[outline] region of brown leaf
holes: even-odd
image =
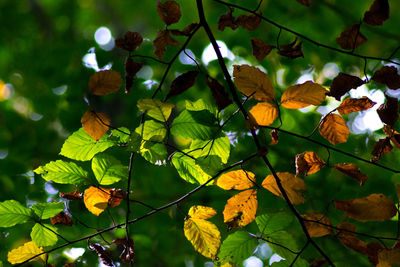
[[[375,266],[380,267],[390,267],[394,265],[398,266],[399,264],[400,266],[400,250],[387,249],[383,249],[378,252],[378,264]]]
[[[169,99],[170,97],[178,95],[184,92],[193,86],[195,82],[196,78],[199,73],[198,71],[188,71],[175,78],[171,85],[170,89],[165,98],[165,100]]]
[[[137,32],[133,32],[129,31],[127,32],[126,32],[123,38],[117,38],[115,41],[115,45],[120,48],[131,52],[135,51],[138,46],[140,46],[143,40],[142,36]]]
[[[317,106],[321,104],[325,100],[327,92],[325,88],[318,84],[311,81],[307,81],[303,83],[291,86],[282,94],[281,99],[281,105],[286,108],[291,109],[298,109],[306,107],[310,105],[314,105]]]
[[[336,114],[329,114],[323,118],[323,122],[320,124],[319,129],[321,136],[328,140],[328,141],[334,145],[340,144],[341,143],[347,142],[347,141],[349,134],[349,129],[346,124],[342,117]]]
[[[333,80],[331,84],[329,93],[327,94],[330,96],[335,97],[336,100],[340,101],[341,97],[345,94],[352,89],[355,89],[363,84],[364,84],[363,80],[358,77],[347,74],[340,72]]]
[[[305,6],[310,7],[312,6],[311,0],[296,0],[297,2]]]
[[[73,225],[73,221],[72,220],[65,212],[62,211],[55,216],[51,218],[51,223],[54,225],[59,224],[68,225],[66,226],[71,226]]]
[[[101,96],[116,92],[121,87],[122,81],[120,73],[113,70],[103,70],[97,72],[90,77],[89,83],[89,87],[91,91],[92,94]]]
[[[176,46],[180,45],[179,44],[179,42],[178,42],[170,36],[170,31],[166,30],[158,30],[156,39],[153,42],[153,46],[155,47],[154,54],[160,59],[162,59],[165,53],[167,45]]]
[[[97,141],[101,139],[102,136],[106,133],[109,128],[110,122],[110,120],[107,115],[103,113],[99,113],[92,110],[88,110],[83,116],[81,119],[81,121],[83,128],[87,134]]]
[[[396,147],[400,149],[400,133],[394,130],[388,125],[384,125],[383,130],[383,131],[387,136],[388,138],[389,136],[392,142]]]
[[[210,89],[219,111],[232,104],[232,100],[230,99],[228,94],[226,92],[224,86],[223,86],[215,79],[207,75],[206,78],[206,83],[207,85]]]
[[[285,191],[288,196],[289,200],[294,204],[301,204],[305,202],[305,199],[302,192],[306,190],[306,186],[303,180],[292,174],[287,172],[277,173],[278,176]],[[268,190],[272,193],[283,198],[283,195],[280,190],[273,175],[268,175],[262,183],[263,187]]]
[[[134,241],[130,238],[119,238],[121,239],[117,239],[113,240],[113,243],[119,245],[123,246],[123,250],[119,257],[123,262],[128,263],[134,263],[134,258],[135,254],[134,247]]]
[[[224,218],[224,222],[230,225],[230,228],[236,228],[233,226],[245,226],[253,221],[255,218],[256,213],[258,204],[257,199],[257,190],[253,189],[249,189],[241,192],[228,199],[227,203],[225,206],[223,213]]]
[[[397,212],[396,207],[392,199],[389,198],[382,194],[372,194],[364,198],[347,200],[336,200],[334,201],[336,209],[343,211],[345,216],[349,217],[362,222],[371,221],[382,221],[387,220],[395,216]]]
[[[367,41],[368,39],[359,31],[360,25],[361,24],[355,24],[350,27],[346,29],[341,33],[340,37],[336,39],[336,43],[340,45],[343,49],[346,49],[351,50],[356,48]]]
[[[251,31],[256,30],[259,26],[261,22],[261,17],[259,17],[263,14],[260,12],[257,14],[260,16],[254,15],[256,14],[246,15],[241,15],[236,19],[236,23],[240,26],[247,30]]]
[[[64,193],[60,192],[59,195],[60,197],[70,200],[81,200],[83,199],[83,195],[82,194],[77,191],[79,190],[75,190],[75,191],[67,193]]]
[[[110,197],[108,200],[108,206],[113,207],[120,205],[120,203],[126,196],[126,192],[120,189],[116,189],[114,188],[110,190],[109,189]]]
[[[341,222],[337,227],[338,229],[339,239],[344,245],[354,250],[355,251],[360,253],[366,255],[368,250],[367,248],[367,244],[363,241],[357,238],[352,232],[356,232],[356,226],[353,224],[346,222]],[[340,231],[339,229],[344,229],[349,231]]]
[[[367,244],[367,252],[368,258],[371,263],[376,266],[377,265],[379,260],[378,259],[378,255],[380,251],[384,249],[384,248],[381,244],[376,242],[372,242]]]
[[[306,175],[313,174],[317,172],[323,167],[325,166],[325,162],[314,152],[304,152],[300,154],[297,154],[295,159],[296,171],[296,175]]]
[[[263,126],[267,126],[273,123],[278,116],[278,110],[276,106],[275,105],[268,102],[260,102],[262,103],[257,103],[249,112],[249,113],[253,118],[256,124],[256,125]]]
[[[368,176],[364,174],[362,174],[358,166],[352,163],[344,163],[340,164],[337,164],[332,167],[334,168],[354,179],[358,180],[360,182],[360,186],[363,186],[368,179]]]
[[[381,69],[375,72],[371,79],[378,83],[385,84],[388,88],[393,89],[399,89],[400,87],[400,76],[396,67],[392,66],[383,66]]]
[[[297,36],[296,38],[293,42],[288,44],[284,44],[280,45],[278,52],[278,54],[292,59],[300,57],[304,57],[302,50],[302,44],[301,40],[297,45],[296,43],[298,39]]]
[[[386,95],[386,102],[380,106],[377,110],[377,112],[382,122],[392,127],[395,124],[399,117],[399,110],[398,99]]]
[[[305,219],[304,223],[311,238],[312,237],[320,237],[331,234],[333,232],[331,227],[325,225],[331,225],[331,221],[325,215],[321,214],[307,213],[309,214],[302,215],[303,219]]]
[[[134,60],[129,56],[127,56],[125,62],[125,91],[128,95],[133,84],[134,78],[139,70],[143,67],[144,63],[140,62],[134,62]]]
[[[237,25],[236,20],[236,18],[231,14],[234,12],[234,8],[230,8],[225,14],[223,14],[219,17],[218,24],[218,28],[221,32],[222,31],[226,28],[224,27],[229,27],[234,30],[236,30],[237,29],[239,25]]]
[[[366,23],[372,26],[376,26],[381,25],[388,19],[390,14],[390,10],[388,0],[375,0],[368,11],[366,12],[365,12],[363,20]]]
[[[157,2],[157,10],[158,14],[162,20],[163,20],[166,25],[170,25],[178,22],[181,17],[181,13],[179,4],[177,2],[170,0],[168,0],[163,3],[159,0]]]
[[[279,140],[278,131],[279,130],[273,129],[270,133],[272,140],[270,144],[270,145],[274,145],[278,143]]]
[[[258,38],[253,38],[251,39],[253,55],[257,58],[256,59],[260,61],[264,59],[275,47],[275,46],[269,44],[263,41],[262,39]]]
[[[98,244],[92,243],[93,244],[89,244],[89,248],[97,253],[99,257],[101,262],[106,266],[114,266],[113,261],[112,263],[111,253],[103,248],[102,246]]]
[[[377,162],[384,154],[387,154],[391,152],[393,148],[393,147],[390,143],[390,137],[386,137],[386,138],[381,139],[376,143],[374,145],[371,153],[374,157],[369,161],[373,162]]]
[[[340,105],[337,109],[338,112],[342,115],[347,114],[353,112],[363,111],[369,109],[375,105],[377,103],[370,100],[368,97],[364,96],[360,99],[348,98],[344,99]]]

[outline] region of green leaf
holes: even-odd
[[[212,114],[216,115],[218,112],[218,110],[216,106],[210,103],[206,102],[201,98],[196,101],[192,102],[194,101],[185,100],[185,106],[187,110],[194,111],[198,111],[207,110]]]
[[[128,150],[132,152],[138,152],[140,149],[142,143],[142,139],[140,135],[141,134],[135,133],[137,132],[132,132],[129,139],[128,144]]]
[[[147,149],[143,149],[141,153],[142,157],[144,158],[151,163],[157,165],[165,165],[167,156],[167,152],[166,148],[164,144],[158,144],[160,143],[154,144],[153,142],[153,145]],[[145,142],[148,143],[150,142]]]
[[[100,140],[96,141],[90,136],[85,132],[83,128],[81,128],[72,134],[65,142],[62,147],[60,154],[66,157],[76,160],[84,161],[91,160],[96,154],[104,151],[110,147],[114,146],[116,143],[110,140],[106,134]]]
[[[172,158],[172,162],[182,179],[183,179],[191,183],[198,183],[202,184],[212,177],[205,172],[204,172],[200,166],[196,164],[195,160],[187,156],[180,152],[178,152],[174,154]]]
[[[220,158],[218,156],[214,155],[208,155],[210,156],[201,157],[196,159],[195,161],[198,166],[205,172],[211,176],[213,176],[215,175],[222,169],[223,165]]]
[[[283,230],[284,229],[288,227],[293,221],[293,217],[292,215],[285,212],[279,212],[275,213],[270,213],[261,215],[256,217],[256,222],[259,229],[263,234],[268,235],[277,231]]]
[[[128,143],[130,139],[130,135],[131,133],[129,129],[125,127],[119,127],[121,128],[111,130],[112,136],[116,138],[118,143]]]
[[[220,134],[223,136],[214,139],[212,140],[205,141],[199,140],[193,140],[190,147],[190,150],[194,150],[192,151],[194,152],[189,154],[195,157],[195,158],[208,156],[209,155],[215,155],[221,158],[222,163],[226,164],[229,158],[231,145],[230,141],[228,136],[224,134]]]
[[[64,210],[65,206],[63,202],[52,202],[50,203],[37,203],[33,205],[32,206],[31,208],[38,217],[43,220],[43,219],[47,219],[52,217]]]
[[[191,111],[185,110],[177,117],[176,117],[171,126],[171,133],[185,138],[195,139],[208,140],[212,139],[214,134],[218,131],[218,125],[216,120],[214,116],[210,112],[206,110],[200,111]]]
[[[164,125],[160,123],[153,120],[148,120],[138,126],[135,130],[135,132],[141,136],[145,141],[150,140],[156,142],[161,142],[165,138],[167,131]]]
[[[291,266],[292,261],[288,260],[282,260],[278,262],[274,262],[271,266],[272,267],[286,267]],[[297,258],[294,266],[299,267],[308,267],[311,265],[307,261],[301,258]],[[340,265],[335,265],[338,266]],[[350,264],[349,266],[351,266]]]
[[[258,240],[244,231],[239,230],[234,233],[229,235],[223,242],[220,248],[218,256],[220,263],[223,264],[227,262],[237,263],[237,264],[241,265],[244,260],[252,255],[254,250],[258,244]]]
[[[283,258],[289,261],[295,258],[296,256],[297,255],[288,250],[289,249],[293,251],[294,252],[298,252],[299,248],[296,241],[293,236],[286,231],[278,231],[273,233],[272,233],[265,237],[266,239],[275,243],[276,243],[277,244],[270,243],[269,244],[273,251],[279,255]]]
[[[97,154],[92,160],[92,169],[95,176],[100,185],[109,185],[117,182],[128,177],[128,167],[122,165],[121,162],[113,157],[103,153],[104,154]]]
[[[51,246],[57,243],[58,238],[56,234],[54,232],[58,233],[58,229],[54,226],[47,224],[43,224],[43,226],[38,223],[36,223],[33,227],[32,229],[31,236],[32,241],[39,247],[42,246]]]
[[[62,184],[78,184],[84,182],[87,178],[88,172],[73,162],[68,162],[60,160],[50,162],[45,165],[38,168],[33,171],[36,173],[41,174],[43,179],[47,181],[51,181]]]
[[[173,104],[169,103],[165,103],[161,101],[158,99],[140,99],[137,104],[139,110],[145,113],[149,116],[159,121],[166,122],[168,119],[174,106]]]
[[[14,200],[7,200],[3,202],[0,202],[0,227],[9,227],[13,226],[17,224],[24,223],[30,219],[32,219],[32,210],[21,205],[18,201]]]

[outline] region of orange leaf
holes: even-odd
[[[365,12],[364,16],[363,21],[369,25],[374,26],[382,25],[389,17],[390,13],[390,10],[388,0],[375,0],[368,11],[366,12]]]
[[[277,117],[278,115],[278,111],[275,105],[267,102],[262,102],[257,104],[251,109],[249,113],[252,115],[256,123],[261,126],[267,126],[273,123]]]
[[[81,121],[83,128],[87,134],[97,141],[101,139],[102,136],[106,133],[109,128],[108,125],[110,125],[110,120],[106,114],[102,113],[98,113],[94,111],[88,109],[81,119]]]
[[[325,226],[327,225],[331,225],[331,221],[325,216],[326,215],[309,213],[301,216],[305,219],[306,219],[305,224],[310,236],[313,237],[320,237],[331,234],[333,232],[331,227]],[[307,220],[311,220],[312,221],[307,221]]]
[[[363,84],[364,84],[363,80],[356,76],[354,76],[344,73],[340,72],[333,80],[330,86],[330,90],[328,94],[330,96],[335,97],[336,100],[340,101],[341,97],[345,94],[352,89],[355,89]]]
[[[258,38],[253,38],[251,39],[253,55],[257,58],[256,59],[260,61],[264,59],[275,47],[275,46],[269,44],[263,41],[262,39]]]
[[[384,125],[383,130],[383,132],[388,136],[386,137],[390,137],[390,139],[396,147],[400,149],[400,133],[395,130],[392,129],[391,126],[387,125]]]
[[[319,129],[321,136],[328,140],[328,141],[334,145],[335,145],[346,142],[348,138],[349,134],[349,130],[347,126],[345,121],[339,115],[335,114],[329,114],[323,118],[323,122],[320,124]]]
[[[177,2],[170,0],[165,1],[167,2],[162,3],[158,0],[157,3],[157,10],[158,14],[165,24],[168,25],[173,24],[178,22],[181,17],[181,13],[179,4]]]
[[[344,163],[340,164],[337,164],[332,167],[347,175],[350,177],[355,179],[359,181],[361,186],[365,184],[365,183],[368,179],[368,176],[364,174],[361,173],[359,167],[356,165],[352,163]]]
[[[321,104],[325,100],[327,92],[325,88],[318,84],[311,81],[307,81],[307,82],[289,87],[282,95],[281,100],[281,105],[286,108],[291,109],[298,109],[306,107],[310,105],[314,105],[317,106]]]
[[[250,15],[241,15],[236,19],[236,23],[241,26],[245,29],[250,31],[255,30],[258,28],[261,22],[261,17],[254,15],[256,14],[252,14]],[[260,12],[257,14],[261,16],[263,14]]]
[[[253,189],[249,189],[241,192],[235,195],[228,200],[223,212],[224,222],[228,224],[229,228],[234,228],[247,225],[252,222],[255,218],[256,213],[258,204],[257,197],[257,190]]]
[[[156,39],[153,42],[153,46],[155,47],[154,54],[160,59],[162,59],[165,53],[167,45],[178,46],[179,44],[179,42],[178,42],[170,36],[170,34],[168,30],[158,30]]]
[[[112,189],[107,189],[99,187],[99,188],[92,186],[89,187],[89,188],[84,191],[84,201],[85,205],[90,212],[98,216],[101,213],[106,209],[109,204],[109,201],[111,197],[111,193]]]
[[[337,109],[338,112],[342,115],[347,114],[352,112],[363,111],[368,109],[372,107],[377,103],[372,101],[367,97],[365,96],[360,99],[348,98],[347,98],[343,101]]]
[[[349,50],[357,48],[359,46],[368,40],[359,30],[360,26],[360,24],[355,24],[350,27],[346,29],[341,33],[340,37],[336,39],[336,43],[340,45],[343,49],[347,49]]]
[[[399,75],[396,67],[392,66],[383,66],[381,69],[375,72],[371,79],[379,83],[384,84],[391,89],[396,89],[400,88],[400,75]]]
[[[189,217],[196,219],[208,219],[216,215],[217,214],[216,210],[210,207],[198,205],[196,205],[191,207],[188,213]]]
[[[249,189],[250,188],[254,186],[255,182],[255,176],[252,172],[241,170],[237,170],[235,171],[231,171],[220,176],[220,177],[215,183],[215,184],[223,189],[228,190],[234,189],[239,190]]]
[[[304,152],[300,154],[297,154],[295,159],[296,171],[296,175],[306,175],[313,174],[317,172],[323,167],[325,166],[325,162],[314,152]]]
[[[121,76],[120,73],[113,70],[104,70],[97,72],[90,77],[89,83],[89,87],[91,91],[92,94],[101,96],[116,92],[120,89],[122,82]]]
[[[303,180],[292,174],[287,172],[280,173],[278,172],[277,174],[285,191],[288,196],[290,201],[294,204],[301,204],[305,202],[305,198],[303,196],[302,191],[306,191],[306,186]],[[274,194],[283,198],[283,196],[277,184],[273,175],[268,175],[262,183],[262,186]]]
[[[73,221],[72,220],[66,213],[62,211],[55,216],[51,218],[51,223],[54,225],[59,224],[68,225],[66,226],[71,226],[73,225]]]
[[[247,65],[234,65],[234,69],[233,74],[234,78],[234,82],[239,91],[246,96],[250,96],[255,99],[262,101],[273,101],[275,93],[269,78],[268,75],[263,72],[257,68]]]
[[[393,201],[389,198],[382,194],[372,194],[364,198],[359,199],[343,200],[335,200],[335,205],[336,209],[344,211],[344,215],[362,222],[369,221],[380,221],[387,220],[391,218],[396,215],[397,210]]]

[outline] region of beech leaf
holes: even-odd
[[[87,134],[91,136],[96,141],[100,140],[107,131],[109,129],[110,121],[109,117],[106,114],[93,111],[94,110],[87,110],[83,116],[82,115],[81,121],[83,128]]]
[[[400,265],[400,250],[396,249],[383,249],[378,252],[378,264],[375,266],[380,267],[390,267],[394,265]]]
[[[356,231],[356,227],[354,224],[347,222],[340,222],[337,227],[337,231],[339,236],[339,240],[346,246],[358,252],[363,254],[367,254],[368,253],[368,249],[367,244],[363,241],[359,239],[352,233]],[[344,231],[340,229],[348,230]]]
[[[144,63],[140,62],[136,62],[129,56],[127,56],[125,62],[125,91],[128,95],[133,84],[134,78],[139,70],[143,67]]]
[[[317,106],[321,104],[325,100],[327,92],[325,88],[318,84],[311,81],[307,81],[304,83],[295,85],[290,87],[282,94],[281,101],[281,105],[286,108],[291,109],[298,109],[306,107],[310,105],[314,105]]]
[[[221,32],[222,31],[226,28],[224,27],[229,27],[234,30],[236,30],[239,26],[236,22],[236,18],[231,14],[235,11],[233,10],[235,9],[231,8],[224,14],[223,14],[219,17],[218,24],[218,28]]]
[[[400,88],[400,76],[396,67],[392,66],[383,66],[381,69],[375,72],[371,79],[378,83],[385,84],[388,88],[393,89],[395,90]]]
[[[377,141],[374,145],[371,153],[373,157],[370,161],[375,162],[376,162],[385,154],[387,154],[391,152],[393,148],[393,147],[390,143],[390,137],[386,137],[387,138],[379,139],[378,143]]]
[[[278,142],[279,141],[278,130],[274,129],[270,132],[270,133],[272,141],[271,141],[270,145],[276,145]]]
[[[377,110],[377,112],[382,122],[392,127],[395,124],[399,117],[399,108],[398,99],[390,96],[386,95],[386,101],[385,103],[380,105],[380,106]]]
[[[359,28],[360,28],[360,24],[355,24],[350,27],[345,29],[341,34],[339,38],[336,39],[336,43],[340,45],[343,49],[350,50],[357,48],[359,46],[364,43],[368,40],[360,31]]]
[[[295,159],[296,171],[296,175],[306,175],[313,174],[317,172],[323,167],[325,166],[325,162],[314,152],[304,152],[300,154],[297,154]]]
[[[34,256],[35,256],[44,252],[42,248],[43,247],[39,247],[32,241],[30,241],[19,247],[8,252],[8,261],[12,264],[22,263],[23,262]],[[46,262],[46,258],[47,258],[46,254],[43,254],[37,257],[36,257],[29,261],[37,261],[40,263],[45,264]]]
[[[296,36],[296,38],[293,42],[288,44],[281,44],[278,50],[278,54],[292,59],[300,57],[304,57],[304,55],[302,51],[302,42],[297,43],[298,38]]]
[[[240,15],[236,20],[236,24],[242,27],[247,30],[251,31],[256,30],[259,26],[261,22],[261,17],[259,17],[263,14],[260,12],[257,14],[260,16],[254,15],[256,14],[246,15]]]
[[[138,46],[140,46],[143,40],[142,35],[141,37],[140,33],[136,32],[127,31],[124,36],[123,38],[117,38],[115,41],[115,45],[120,48],[131,52],[135,51]]]
[[[55,216],[51,218],[51,222],[53,225],[62,224],[67,226],[71,226],[73,225],[73,221],[72,220],[65,212],[62,211],[56,215]]]
[[[170,31],[166,30],[158,30],[156,39],[153,41],[153,45],[155,49],[154,52],[155,55],[160,59],[162,59],[165,53],[167,45],[175,46],[179,46],[179,42],[174,39],[170,36]]]
[[[171,113],[174,106],[173,104],[163,102],[158,99],[141,99],[137,101],[137,106],[140,111],[145,113],[149,116],[157,120],[162,122],[166,122],[170,116]]]
[[[344,163],[340,164],[337,164],[332,167],[347,175],[350,177],[355,179],[360,182],[360,186],[363,186],[368,179],[368,176],[364,174],[361,173],[360,168],[356,165],[352,163]]]
[[[120,89],[122,82],[121,76],[120,73],[113,70],[103,70],[97,72],[90,77],[89,83],[89,87],[91,91],[92,94],[101,96],[116,92]]]
[[[82,194],[77,191],[79,190],[75,190],[72,192],[66,193],[60,192],[59,195],[60,197],[70,200],[81,200],[83,199],[83,195]]]
[[[273,123],[278,116],[278,112],[277,107],[273,104],[267,102],[263,102],[255,105],[249,112],[255,121],[257,125],[263,126],[267,126]]]
[[[305,199],[302,192],[306,190],[306,185],[303,180],[292,174],[287,172],[278,173],[277,174],[285,191],[288,196],[290,201],[294,204],[301,204],[305,202]],[[271,174],[266,177],[262,183],[263,187],[268,190],[272,193],[283,198],[283,195],[280,190],[277,184],[273,175]]]
[[[234,189],[237,190],[243,190],[248,189],[254,186],[256,181],[255,180],[255,176],[252,172],[241,170],[234,170],[236,171],[231,171],[220,176],[218,179],[215,183],[215,185],[216,185],[223,189],[228,190]]]
[[[226,92],[224,86],[223,86],[215,79],[207,75],[206,79],[206,83],[207,85],[210,89],[213,97],[219,110],[223,110],[223,109],[231,104],[232,104],[232,100],[230,99],[228,94]]]
[[[90,212],[98,216],[100,214],[104,211],[107,206],[115,206],[119,205],[120,201],[122,200],[122,196],[120,194],[117,198],[113,197],[117,191],[116,191],[112,189],[107,189],[99,187],[99,188],[92,186],[89,187],[89,188],[85,190],[84,195],[84,201],[85,205]],[[109,203],[111,199],[112,203]]]
[[[173,24],[178,22],[181,17],[181,13],[179,4],[177,2],[170,0],[168,0],[163,3],[159,0],[157,2],[157,10],[158,14],[165,24],[168,25]]]
[[[331,220],[330,222],[329,218],[322,214],[319,214],[309,213],[305,215],[302,215],[303,219],[305,219],[305,225],[310,236],[311,237],[320,237],[331,234],[333,232],[331,227],[325,225],[331,225]],[[307,221],[310,220],[312,221]],[[322,223],[324,224],[319,224]]]
[[[195,205],[190,208],[188,213],[189,217],[196,219],[208,219],[216,215],[217,214],[216,210],[210,207],[198,205]]]
[[[249,189],[241,192],[228,199],[227,203],[225,206],[223,213],[224,218],[224,222],[228,225],[229,229],[245,226],[253,221],[255,217],[257,210],[258,203],[257,198],[257,190],[253,189]]]
[[[369,25],[374,26],[382,25],[389,17],[390,13],[390,10],[388,0],[374,0],[374,1],[370,8],[364,15],[363,21]]]
[[[332,81],[328,95],[331,96],[335,97],[336,100],[340,101],[341,97],[345,94],[352,89],[355,89],[365,83],[358,77],[354,76],[344,73],[340,72]]]
[[[261,61],[262,60],[272,51],[272,49],[276,48],[276,47],[265,42],[262,39],[258,38],[252,38],[251,40],[252,46],[253,56],[255,56],[257,60]]]
[[[349,129],[346,124],[346,123],[342,117],[336,114],[329,114],[323,118],[323,122],[320,124],[319,129],[321,136],[328,140],[328,141],[334,145],[347,142],[347,141],[349,134]]]
[[[89,248],[97,253],[100,259],[100,261],[102,264],[103,265],[112,267],[115,266],[112,261],[112,256],[110,252],[104,249],[101,245],[93,243],[91,244],[89,244]]]
[[[189,71],[180,75],[176,78],[175,78],[171,84],[170,90],[169,91],[164,100],[168,100],[170,97],[178,95],[184,92],[190,88],[195,84],[196,78],[199,73],[198,71]]]
[[[362,111],[367,110],[374,106],[377,102],[374,102],[364,95],[363,97],[359,99],[351,98],[347,98],[343,100],[343,101],[337,109],[338,112],[342,115],[354,112]]]

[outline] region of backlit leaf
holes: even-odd
[[[90,77],[89,83],[89,87],[91,91],[92,94],[101,96],[116,92],[120,89],[122,82],[121,76],[120,73],[113,70],[104,70],[97,72]]]
[[[31,208],[40,219],[42,220],[50,218],[54,216],[60,212],[64,210],[65,206],[63,202],[52,202],[48,203],[38,203],[34,204]]]
[[[86,133],[91,136],[94,140],[98,141],[106,133],[109,128],[110,122],[110,120],[107,115],[103,113],[99,113],[92,110],[91,110],[86,111],[86,112],[81,119],[82,126]]]
[[[277,212],[275,213],[267,213],[256,217],[256,222],[260,232],[267,236],[275,232],[286,229],[293,222],[294,216],[286,212]]]
[[[359,27],[360,29],[360,24],[355,24],[350,27],[345,29],[341,34],[339,38],[336,39],[336,43],[340,45],[343,49],[351,50],[356,48],[367,41],[368,39],[360,32]]]
[[[165,100],[169,99],[170,97],[178,95],[184,92],[190,88],[195,84],[196,78],[200,72],[196,71],[189,71],[180,75],[176,78],[175,78],[171,84],[170,90],[169,91],[165,98]]]
[[[235,195],[228,200],[223,212],[224,218],[224,222],[231,228],[241,227],[246,225],[250,223],[254,220],[257,209],[258,204],[257,199],[257,190],[253,189],[249,189],[241,192]]]
[[[368,97],[364,96],[363,97],[359,99],[349,98],[344,99],[343,101],[337,109],[338,112],[342,115],[347,114],[352,112],[363,111],[369,109],[374,106],[376,102],[371,101]]]
[[[209,140],[213,138],[213,134],[215,134],[218,129],[217,122],[213,114],[212,114],[206,110],[198,111],[193,111],[183,110],[174,120],[171,126],[171,133],[182,137],[192,139]]]
[[[341,97],[346,94],[346,93],[352,89],[355,89],[365,83],[359,77],[340,72],[333,80],[330,86],[330,89],[328,95],[334,97],[335,97],[336,100],[340,101]]]
[[[13,226],[17,224],[24,223],[33,218],[31,209],[25,207],[21,205],[18,201],[14,200],[5,200],[7,201],[0,202],[0,227],[9,227]]]
[[[54,233],[58,233],[58,231],[56,227],[48,224],[44,224],[42,225],[38,223],[36,223],[33,227],[32,229],[31,236],[33,242],[38,246],[51,246],[57,243],[58,238],[56,234]]]
[[[364,174],[361,173],[360,168],[356,165],[352,163],[344,163],[340,164],[337,164],[332,167],[347,175],[350,177],[355,179],[359,181],[361,186],[365,184],[365,183],[368,179],[368,176]]]
[[[121,162],[113,157],[106,154],[97,154],[92,160],[92,169],[96,179],[100,185],[109,185],[117,182],[123,179],[128,179],[128,167],[122,165]]]
[[[65,212],[61,211],[61,212],[51,218],[51,221],[52,225],[62,224],[64,225],[71,226],[73,225],[73,221],[72,220]]]
[[[181,13],[179,4],[177,2],[170,0],[168,0],[163,3],[159,0],[157,2],[157,10],[158,14],[163,21],[167,25],[173,24],[178,22],[181,17]]]
[[[231,171],[227,173],[225,173],[219,177],[215,184],[223,189],[228,190],[234,189],[237,190],[241,190],[248,189],[254,186],[256,181],[255,180],[255,176],[252,172],[241,170],[237,170],[235,171]]]
[[[261,61],[262,60],[273,50],[271,49],[277,48],[273,45],[271,45],[263,41],[262,39],[258,38],[252,38],[251,40],[252,46],[253,56],[255,56],[257,60]]]
[[[176,169],[179,174],[181,178],[191,183],[197,183],[202,184],[212,177],[204,171],[199,165],[197,165],[195,160],[194,159],[187,156],[180,152],[178,152],[173,155],[172,159],[172,163]]]
[[[254,15],[256,14],[246,15],[240,15],[240,16],[236,18],[236,24],[242,27],[247,30],[251,31],[256,30],[259,26],[261,22],[261,17],[259,17],[263,14],[260,12],[257,14],[260,16]]]
[[[214,209],[213,208],[199,205],[195,205],[197,206],[193,206],[190,208],[188,213],[189,217],[196,219],[208,219],[216,215],[217,213],[218,212]]]
[[[388,0],[374,0],[374,1],[370,8],[364,15],[363,21],[369,25],[374,26],[382,25],[389,17],[390,13],[390,10]]]
[[[146,120],[135,129],[135,132],[141,136],[144,141],[146,141],[150,140],[155,142],[159,142],[163,141],[167,133],[167,129],[165,128],[164,124],[162,124],[153,120]]]
[[[156,39],[153,42],[154,50],[154,54],[160,59],[162,59],[165,53],[167,45],[175,46],[179,46],[179,42],[178,42],[170,36],[170,31],[166,30],[158,30]]]
[[[382,122],[392,127],[393,127],[399,117],[399,108],[398,99],[390,96],[386,95],[386,102],[380,105],[380,106],[377,110],[377,112]]]
[[[236,263],[240,265],[243,261],[252,255],[254,251],[258,244],[257,239],[250,235],[246,232],[242,230],[239,230],[227,236],[227,238],[223,242],[221,246],[220,250],[218,254],[219,261],[218,262],[222,264],[229,262]]]
[[[206,83],[207,85],[210,89],[213,97],[219,110],[223,110],[223,109],[231,104],[232,104],[232,100],[230,99],[228,94],[226,92],[224,86],[223,86],[215,79],[207,75],[206,79]]]
[[[397,211],[396,207],[392,199],[389,198],[382,194],[372,194],[364,198],[347,200],[335,200],[335,205],[336,209],[344,211],[344,215],[362,222],[369,221],[380,221],[387,220],[391,218],[396,215]]]
[[[281,105],[286,108],[291,109],[298,109],[306,107],[310,105],[314,105],[317,106],[321,104],[325,100],[327,92],[325,88],[318,84],[311,81],[307,81],[304,83],[295,85],[290,87],[282,94],[281,101]]]
[[[278,52],[278,54],[292,59],[300,57],[304,57],[304,55],[302,51],[302,42],[297,43],[298,38],[296,37],[294,41],[293,42],[288,44],[284,44],[280,45]]]
[[[139,110],[145,113],[149,116],[157,120],[162,122],[166,122],[168,119],[171,113],[174,106],[173,104],[169,103],[164,103],[157,99],[140,99],[137,104]]]
[[[331,225],[330,219],[325,216],[326,215],[320,214],[309,213],[301,216],[307,221],[304,222],[308,232],[311,237],[320,237],[331,234],[332,232],[332,228],[325,225]],[[324,224],[319,224],[322,223]]]
[[[288,196],[290,201],[294,204],[301,204],[305,202],[305,198],[303,196],[302,192],[306,190],[306,186],[303,180],[292,174],[287,172],[278,173],[277,174],[285,191]],[[283,198],[283,196],[277,184],[273,175],[268,175],[262,183],[262,186],[274,194]]]
[[[8,252],[8,261],[12,264],[22,263],[23,262],[29,259],[34,256],[35,256],[44,252],[42,248],[35,245],[34,241],[30,241],[19,247]],[[46,254],[43,254],[29,261],[37,261],[44,264],[46,262],[46,258],[47,258]]]
[[[84,202],[87,209],[92,213],[98,216],[101,213],[107,208],[108,204],[108,202],[111,196],[110,189],[101,188],[93,187],[95,186],[90,186],[89,188],[84,191]]]
[[[313,174],[317,172],[323,167],[325,166],[325,162],[314,152],[304,152],[300,154],[297,154],[295,159],[296,171],[296,175],[306,175]]]
[[[275,93],[269,78],[267,74],[255,67],[247,65],[234,65],[234,69],[233,74],[234,78],[234,82],[237,88],[240,92],[246,96],[250,96],[255,99],[262,101],[273,101]]]
[[[322,137],[323,137],[327,140],[334,145],[347,142],[347,141],[349,134],[349,129],[346,124],[346,123],[342,117],[336,114],[329,114],[323,118],[323,122],[321,123],[319,127],[319,131]]]
[[[59,195],[60,197],[70,200],[81,200],[83,199],[83,195],[82,194],[77,191],[79,190],[75,190],[72,192],[66,193],[60,192]]]
[[[218,156],[223,164],[226,164],[229,158],[230,154],[231,144],[228,136],[222,133],[221,136],[216,138],[212,140],[206,141],[199,140],[197,139],[193,140],[188,151],[192,151],[188,154],[196,158],[204,157],[205,158],[213,155]]]
[[[73,162],[68,162],[60,160],[52,161],[43,166],[41,166],[34,170],[34,173],[41,174],[43,179],[47,181],[51,181],[62,184],[78,184],[83,182],[87,180],[88,174],[84,169]],[[87,136],[92,140],[92,137]]]
[[[400,88],[400,76],[396,67],[392,66],[383,66],[381,69],[375,72],[371,79],[379,83],[384,84],[391,89],[396,89]]]
[[[267,126],[273,123],[278,116],[278,111],[275,105],[267,102],[263,102],[256,104],[249,112],[254,119],[257,124],[261,126]]]

